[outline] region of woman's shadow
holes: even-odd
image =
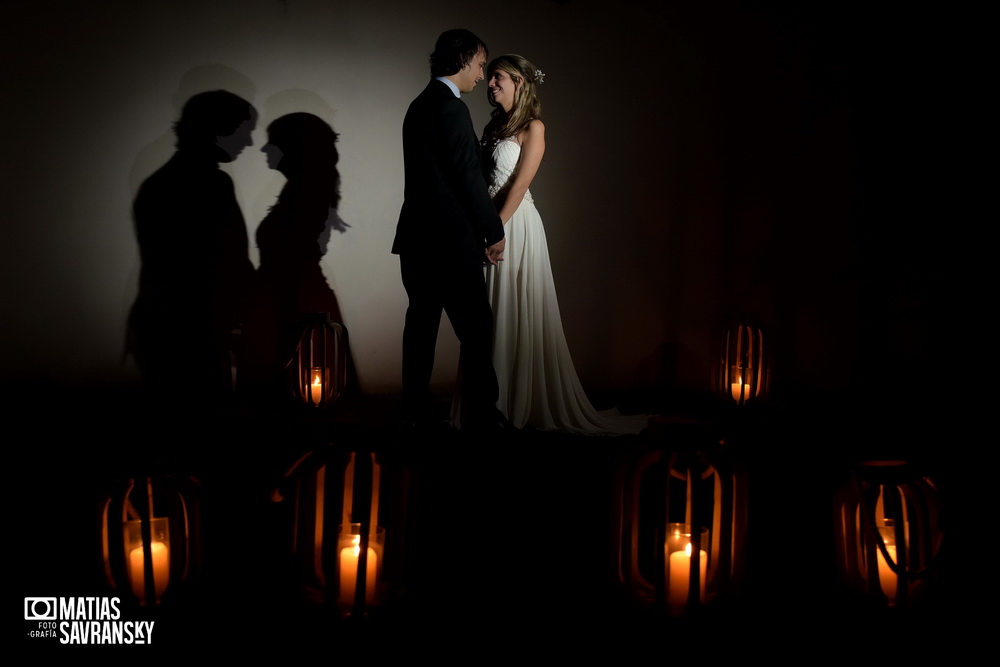
[[[336,145],[338,136],[326,122],[312,114],[300,112],[281,116],[267,127],[268,141],[263,148],[269,167],[282,173],[287,180],[276,201],[255,231],[260,260],[255,283],[255,303],[244,332],[246,353],[242,371],[242,389],[252,400],[289,397],[289,374],[305,315],[316,313],[329,313],[330,319],[346,328],[336,296],[324,276],[320,262],[327,249],[332,231],[345,232],[348,226],[336,215],[340,197],[339,156]],[[347,352],[347,388],[357,390],[357,378],[351,353]]]

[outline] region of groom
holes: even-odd
[[[488,300],[482,268],[484,259],[496,265],[505,247],[503,225],[489,196],[481,169],[479,146],[468,109],[459,94],[471,92],[483,78],[487,55],[486,44],[467,29],[448,30],[439,37],[430,58],[432,80],[408,108],[403,125],[403,142],[405,182],[404,199],[391,252],[400,256],[401,278],[409,300],[403,336],[403,398],[406,421],[419,428],[434,425],[434,402],[429,388],[442,309],[446,313],[461,344],[460,358],[463,430],[497,430],[502,420],[496,408],[498,385],[492,362],[492,311]]]

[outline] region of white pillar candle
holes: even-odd
[[[734,400],[738,402],[741,400],[742,390],[743,386],[742,382],[731,383],[731,393]]]
[[[340,579],[339,600],[342,606],[350,607],[354,605],[360,555],[360,535],[355,535],[352,541],[352,545],[341,549],[339,557]],[[367,557],[365,583],[365,599],[367,604],[371,605],[375,603],[376,593],[377,554],[370,546],[367,550]]]
[[[682,610],[686,605],[689,597],[691,569],[691,560],[692,548],[689,541],[684,550],[675,551],[669,554],[668,569],[668,581],[667,602],[672,611],[676,612]],[[707,552],[699,549],[699,576],[700,586],[699,591],[700,599],[704,601],[706,581],[707,563]]]
[[[150,550],[152,558],[155,593],[157,600],[165,592],[169,579],[169,550],[163,542],[153,541]],[[130,579],[133,591],[140,601],[146,603],[144,556],[144,548],[140,546],[131,550],[129,555]]]
[[[312,372],[311,393],[311,397],[313,405],[320,405],[322,401],[323,393],[322,373],[321,369],[314,368]]]
[[[882,591],[888,599],[890,606],[894,604],[896,599],[898,578],[896,573],[893,572],[889,564],[883,556],[881,550],[876,549],[879,581]],[[886,551],[893,562],[896,562],[897,556],[897,550],[895,545],[886,545]]]

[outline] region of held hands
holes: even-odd
[[[497,243],[487,247],[484,250],[486,260],[491,264],[496,266],[499,262],[503,260],[502,256],[505,246],[506,239],[504,238]]]

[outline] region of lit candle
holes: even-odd
[[[169,550],[163,542],[153,541],[151,545],[152,564],[156,598],[159,599],[166,589],[169,577]],[[129,555],[130,577],[133,592],[142,602],[146,602],[144,558],[144,548],[140,546],[131,550]]]
[[[684,550],[678,550],[669,554],[667,602],[672,611],[680,611],[686,606],[689,595],[689,585],[691,573],[691,559],[692,547],[689,541]],[[704,550],[699,550],[700,564],[700,599],[704,601],[706,580],[707,554]]]
[[[358,571],[358,563],[360,555],[360,534],[352,537],[352,545],[341,549],[339,562],[340,568],[340,585],[339,600],[342,606],[352,607],[354,603]],[[367,604],[371,605],[375,603],[377,560],[377,554],[370,546],[367,550],[367,557],[365,587],[366,591],[365,596]]]
[[[734,400],[740,403],[741,399],[746,400],[750,398],[751,388],[749,384],[745,385],[744,384],[741,378],[737,378],[737,381],[731,384],[731,393]]]
[[[896,573],[893,572],[889,564],[883,556],[881,550],[876,549],[879,580],[882,591],[889,600],[890,605],[894,604],[896,599],[898,578]],[[893,562],[896,562],[897,556],[897,551],[896,546],[886,544],[886,551]]]
[[[311,396],[313,405],[320,405],[323,393],[322,378],[322,370],[319,368],[314,368],[312,371]]]

